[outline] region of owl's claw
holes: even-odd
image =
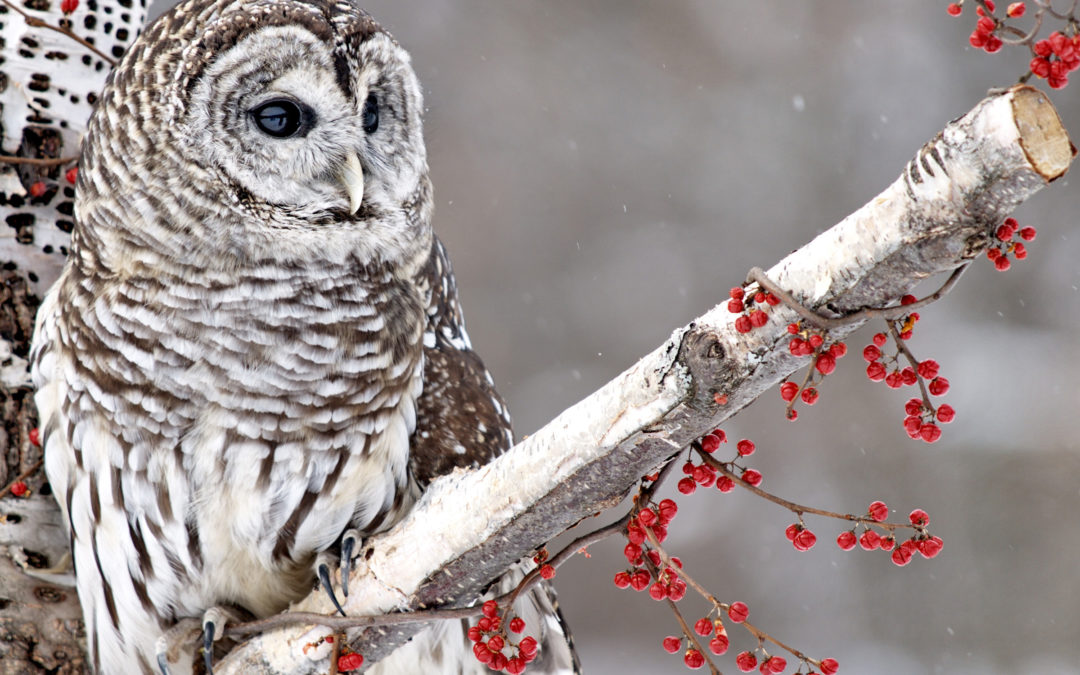
[[[167,663],[167,657],[165,651],[158,651],[156,658],[158,666],[162,675],[171,675]]]
[[[212,667],[213,647],[215,629],[215,625],[214,621],[208,618],[204,617],[203,630],[203,654],[205,665],[205,670],[208,675],[212,675],[213,671]]]
[[[352,566],[353,553],[362,538],[358,530],[354,528],[350,528],[343,534],[341,544],[341,559],[340,563],[342,591],[345,598],[349,596],[348,584]]]
[[[225,627],[229,621],[237,622],[242,618],[228,609],[218,606],[210,609],[205,612],[202,619],[202,644],[206,675],[212,675],[213,646],[223,635]]]
[[[325,590],[331,601],[342,617],[347,616],[336,596],[332,587],[329,570],[332,557],[325,553],[320,553],[317,559],[317,575],[321,585]]]

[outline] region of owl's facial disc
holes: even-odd
[[[364,178],[363,169],[356,152],[349,151],[339,177],[344,186],[349,199],[350,214],[356,214],[360,207],[364,196]]]

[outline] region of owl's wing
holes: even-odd
[[[457,468],[481,466],[509,449],[514,444],[509,410],[495,388],[492,377],[471,347],[458,300],[456,284],[444,246],[436,237],[425,275],[429,284],[428,323],[424,339],[424,387],[417,404],[417,424],[410,451],[410,469],[419,486],[424,487],[432,480]],[[571,633],[559,609],[554,590],[549,584],[544,583],[518,599],[514,609],[526,622],[540,643],[539,658],[529,666],[529,671],[547,675],[581,673],[581,667],[574,648]],[[492,594],[500,595],[513,589],[533,563],[525,559],[493,584]],[[462,670],[454,672],[479,673],[489,672],[485,666],[472,658],[471,649],[465,649]],[[463,633],[468,622],[462,623]]]
[[[513,445],[512,425],[508,410],[495,388],[493,380],[469,342],[458,300],[456,285],[446,252],[441,242],[436,237],[424,276],[430,285],[427,327],[424,338],[424,387],[417,404],[417,424],[410,451],[410,468],[418,484],[423,488],[435,477],[448,473],[457,467],[478,467],[506,451]]]

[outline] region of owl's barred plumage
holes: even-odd
[[[432,200],[421,127],[422,95],[407,53],[365,13],[348,2],[285,0],[189,0],[150,25],[112,74],[90,124],[78,173],[75,229],[69,262],[39,311],[33,363],[48,475],[68,522],[93,668],[102,673],[156,672],[154,643],[171,625],[219,605],[233,605],[259,617],[279,611],[312,590],[314,555],[331,548],[350,525],[367,534],[389,527],[408,510],[429,480],[456,467],[482,464],[512,444],[508,412],[467,339],[447,253],[431,229]],[[376,666],[377,672],[479,672],[485,669],[467,654],[459,624],[429,629]],[[564,672],[577,666],[550,599],[542,589],[528,597],[541,641],[540,672]],[[172,671],[190,668],[190,653]]]

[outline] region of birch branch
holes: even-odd
[[[677,330],[656,350],[493,462],[477,471],[455,473],[433,483],[410,515],[394,529],[367,542],[351,581],[347,613],[356,616],[438,606],[466,606],[509,566],[575,524],[620,502],[641,476],[651,472],[692,441],[716,427],[809,360],[788,353],[786,325],[799,317],[789,307],[774,307],[767,325],[746,334],[737,334],[724,304]],[[1025,85],[985,99],[923,146],[894,183],[865,206],[772,267],[767,275],[808,307],[824,315],[841,316],[862,308],[891,305],[925,278],[955,270],[986,251],[997,225],[1021,202],[1066,172],[1075,151],[1052,105],[1042,93]],[[301,654],[304,644],[325,631],[310,625],[264,633],[239,646],[215,669],[218,674],[327,672],[326,661],[311,661]],[[420,629],[418,625],[383,630],[371,628],[349,635],[354,647],[372,664]],[[333,613],[327,599],[318,591],[295,606],[296,611]],[[837,340],[859,327],[856,323],[831,331]]]

